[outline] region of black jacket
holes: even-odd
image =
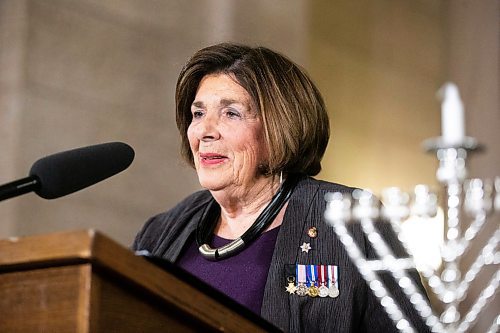
[[[276,326],[288,332],[396,332],[395,327],[350,260],[343,246],[336,236],[332,227],[325,222],[324,215],[326,207],[325,194],[329,192],[339,192],[350,193],[353,189],[342,185],[321,181],[306,177],[298,183],[291,197],[278,235],[265,289],[261,315]],[[188,197],[172,209],[149,219],[134,241],[133,249],[138,250],[147,250],[156,256],[175,262],[186,242],[204,215],[206,206],[213,199],[209,191],[200,191]],[[300,264],[335,265],[339,267],[339,287],[340,293],[338,298],[302,297],[286,292],[287,283],[285,270],[288,265]],[[418,332],[429,332],[427,328],[414,312],[411,305],[392,278],[384,277],[395,299],[400,300],[400,307],[407,315]],[[373,252],[358,226],[352,226],[353,236],[369,258],[374,258]],[[316,238],[309,237],[308,229],[315,226],[319,232]],[[312,249],[308,253],[301,251],[300,246],[304,243],[310,243]],[[381,224],[382,234],[391,235],[387,224]],[[417,284],[422,286],[415,271],[412,276]],[[395,243],[395,238],[388,236],[389,243]]]

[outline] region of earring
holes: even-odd
[[[282,184],[283,180],[283,171],[280,171],[280,186]]]

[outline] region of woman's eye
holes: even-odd
[[[229,109],[226,111],[226,115],[230,118],[240,118],[240,113],[237,111],[233,109]]]
[[[195,110],[192,112],[193,118],[199,118],[203,116],[203,112],[199,110]]]

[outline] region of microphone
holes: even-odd
[[[110,142],[66,151],[47,156],[36,161],[32,166],[29,172],[29,176],[0,186],[0,201],[33,191],[42,198],[51,199],[62,197],[95,184],[124,170],[132,163],[135,154],[133,149],[127,144],[120,142]]]

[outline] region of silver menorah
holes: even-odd
[[[389,188],[382,191],[382,204],[368,191],[356,190],[350,195],[338,193],[330,193],[326,195],[327,205],[324,218],[334,229],[351,259],[368,285],[400,332],[415,332],[414,328],[401,310],[398,304],[380,278],[380,272],[385,271],[390,272],[419,315],[432,332],[468,332],[477,321],[480,313],[494,299],[500,280],[500,272],[498,268],[467,312],[463,314],[459,312],[459,305],[466,297],[471,285],[481,271],[488,265],[497,265],[500,261],[500,253],[497,248],[500,238],[500,230],[498,226],[482,248],[470,267],[462,271],[460,261],[470,248],[472,242],[485,225],[490,214],[500,211],[500,178],[490,181],[478,179],[466,179],[467,175],[466,163],[467,155],[481,148],[473,138],[463,137],[452,145],[441,137],[427,140],[424,144],[427,151],[436,153],[439,163],[436,175],[439,182],[443,187],[445,195],[443,202],[445,235],[441,249],[442,266],[438,268],[426,267],[420,268],[419,272],[427,282],[428,292],[433,293],[443,309],[439,316],[409,275],[409,270],[416,269],[411,248],[401,226],[410,217],[433,218],[438,210],[438,195],[425,185],[417,185],[411,195],[397,188]],[[409,257],[398,258],[384,239],[376,225],[376,221],[389,223]],[[361,250],[349,231],[348,223],[359,223],[363,232],[378,256],[378,259],[368,259]],[[500,325],[500,315],[497,314],[487,332],[497,332]]]

